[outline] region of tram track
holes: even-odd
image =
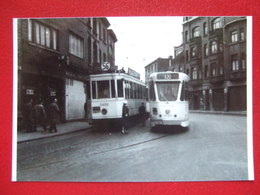
[[[130,144],[121,144],[123,143],[115,144],[114,140],[118,138],[112,139],[110,143],[105,140],[93,144],[92,146],[86,145],[86,141],[87,140],[83,139],[79,142],[75,144],[69,145],[65,145],[65,147],[59,148],[52,151],[48,151],[46,154],[42,152],[37,154],[32,154],[28,156],[20,158],[18,162],[24,162],[31,161],[31,164],[20,164],[19,170],[22,171],[33,169],[55,166],[58,164],[62,164],[66,161],[67,166],[71,166],[75,165],[76,161],[84,162],[84,159],[88,159],[93,156],[98,155],[104,154],[112,152],[119,151],[124,149],[133,147],[162,139],[171,135],[167,134],[162,135],[158,136],[147,139],[141,140],[137,142],[127,142]],[[131,134],[135,134],[132,136],[136,136],[136,133],[132,133],[126,136],[130,139]],[[107,145],[112,146],[106,150]],[[96,151],[92,149],[97,145]],[[51,160],[52,157],[55,157],[56,160]],[[67,151],[71,154],[65,155]],[[72,163],[68,163],[69,160]],[[91,147],[87,149],[86,147]]]

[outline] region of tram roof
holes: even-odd
[[[103,77],[104,81],[106,79],[110,79],[114,77],[120,78],[124,79],[122,78],[126,78],[131,81],[136,81],[134,82],[140,83],[145,85],[143,81],[125,73],[104,73],[100,74],[96,74],[90,75],[86,78],[96,79],[95,78],[98,80],[102,80]]]
[[[186,74],[182,72],[164,71],[166,72],[156,72],[151,74],[149,78],[150,81],[150,79],[154,80],[161,80],[159,81],[168,80],[175,80],[173,79],[158,79],[157,76],[157,75],[164,74],[166,74],[164,75],[171,73],[169,74],[176,73],[180,76],[179,77],[177,80],[179,80],[179,79],[188,81],[189,80],[189,76]]]

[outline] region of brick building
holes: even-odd
[[[109,62],[114,69],[115,65],[115,44],[117,39],[112,29],[107,29],[110,25],[109,21],[105,18],[55,18],[48,19],[37,18],[33,19],[18,19],[17,24],[18,36],[17,40],[18,44],[18,109],[20,112],[26,100],[32,98],[35,103],[38,99],[42,98],[47,106],[55,96],[62,111],[62,121],[71,120],[75,120],[84,118],[84,104],[86,99],[85,80],[86,76],[100,71],[100,65],[105,62]]]
[[[190,77],[190,109],[233,111],[246,111],[246,51],[246,45],[247,21],[246,17],[183,17],[183,40],[181,45],[174,48],[174,58],[171,63],[171,67],[162,66],[164,70],[173,70],[187,73]],[[148,67],[151,65],[145,66],[147,75],[149,74]]]

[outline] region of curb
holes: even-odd
[[[17,144],[28,142],[40,140],[45,139],[52,137],[58,137],[56,136],[66,135],[81,131],[86,130],[90,130],[88,129],[92,128],[92,126],[88,126],[90,127],[87,127],[83,129],[79,129],[71,131],[58,134],[56,134],[54,133],[48,136],[40,137],[38,137],[26,140],[17,141]]]
[[[238,112],[233,112],[217,111],[207,111],[193,110],[188,111],[191,113],[207,114],[213,114],[224,115],[228,115],[243,116],[247,116],[247,112],[246,111]]]

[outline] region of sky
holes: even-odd
[[[141,78],[144,82],[144,74],[145,70],[144,67],[158,58],[167,58],[170,56],[174,56],[174,46],[179,46],[182,42],[182,17],[107,17],[110,23],[111,24],[109,28],[113,30],[116,35],[118,40],[115,45],[115,64],[120,68],[124,67],[127,72],[128,67],[136,71],[141,74]]]

